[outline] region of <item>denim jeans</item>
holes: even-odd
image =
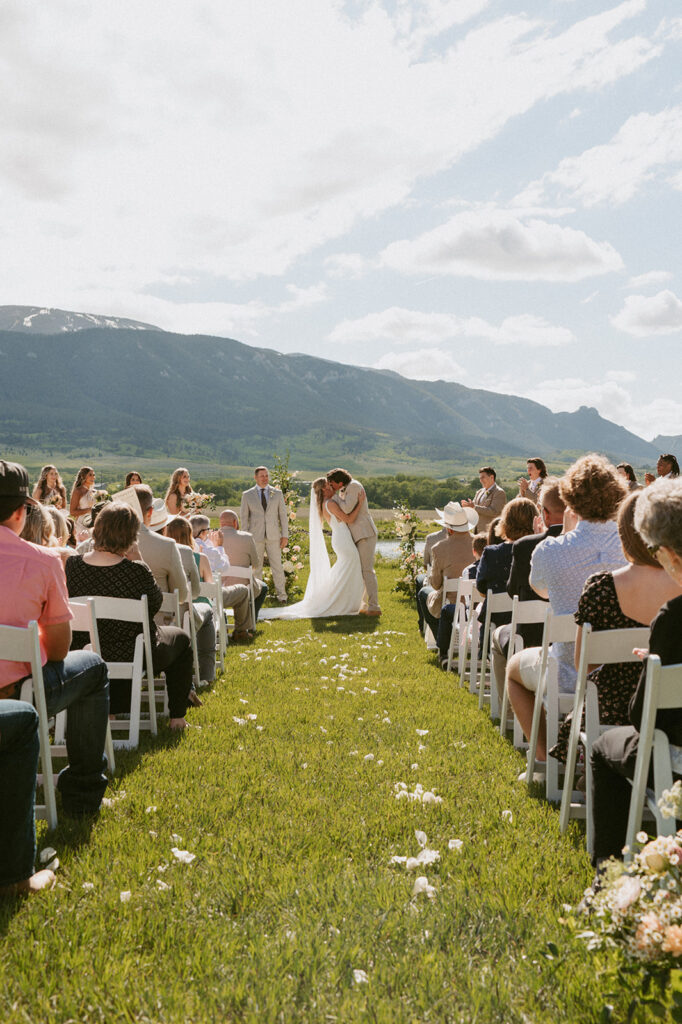
[[[77,816],[96,812],[99,808],[107,783],[104,749],[109,710],[109,682],[106,664],[98,655],[88,651],[72,651],[62,662],[47,662],[43,668],[43,673],[47,710],[50,716],[67,708],[66,746],[69,764],[59,775],[58,788],[61,794],[63,810],[68,815]]]
[[[34,813],[36,778],[39,751],[38,714],[31,704],[13,699],[1,699],[0,707],[0,886],[8,886],[26,879],[33,875],[35,855],[35,818]]]

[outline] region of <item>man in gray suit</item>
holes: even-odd
[[[496,473],[492,466],[484,466],[479,471],[479,479],[482,487],[476,494],[473,500],[463,499],[460,504],[464,507],[474,508],[478,515],[478,525],[480,530],[487,530],[492,520],[499,516],[506,503],[506,493],[496,482]]]
[[[259,465],[254,472],[256,485],[242,494],[240,510],[240,517],[244,531],[252,534],[255,543],[259,561],[257,575],[262,577],[262,568],[266,550],[278,601],[286,604],[285,576],[281,560],[281,551],[288,545],[288,519],[283,495],[280,489],[270,486],[268,468]]]
[[[349,514],[353,511],[360,499],[365,499],[364,505],[354,521],[348,526],[359,553],[365,590],[361,607],[358,613],[373,616],[381,616],[381,611],[378,601],[378,585],[374,567],[374,561],[377,537],[377,530],[368,508],[364,489],[358,480],[353,479],[347,471],[339,468],[327,473],[327,479],[335,494],[331,500],[335,500],[343,511]]]

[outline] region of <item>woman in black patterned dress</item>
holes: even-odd
[[[575,664],[579,666],[582,626],[590,622],[593,631],[648,627],[664,603],[680,595],[680,589],[651,554],[634,526],[635,507],[640,492],[635,491],[626,497],[619,508],[618,521],[619,536],[629,566],[610,572],[598,572],[589,577],[585,584],[575,616],[578,627],[576,639]],[[602,665],[587,676],[598,688],[600,723],[606,725],[629,725],[629,704],[641,674],[641,665],[637,662]],[[565,762],[571,722],[570,713],[560,727],[557,744],[548,753]]]
[[[143,594],[147,594],[152,646],[153,669],[155,673],[163,671],[166,678],[171,730],[181,730],[187,727],[185,716],[186,708],[195,702],[192,695],[193,662],[189,635],[177,627],[156,625],[154,618],[162,604],[162,594],[148,566],[143,562],[137,544],[140,522],[134,511],[124,503],[114,502],[103,508],[96,519],[93,531],[94,550],[82,555],[71,555],[65,566],[69,597],[104,596],[139,600]],[[132,661],[136,638],[141,629],[139,624],[100,619],[98,625],[102,657],[107,661]],[[110,709],[112,714],[128,713],[130,708],[131,682],[124,680],[112,680],[110,684]],[[83,647],[88,641],[88,634],[75,632],[71,648]]]

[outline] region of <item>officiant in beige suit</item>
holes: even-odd
[[[359,553],[365,590],[359,613],[371,616],[379,616],[381,612],[378,600],[378,586],[374,565],[377,536],[377,530],[368,508],[362,483],[352,478],[344,469],[336,469],[327,473],[327,480],[335,492],[333,498],[344,512],[351,513],[360,499],[365,498],[364,503],[355,520],[347,524]]]
[[[477,491],[473,501],[466,499],[461,500],[461,506],[474,508],[478,515],[478,528],[486,532],[493,519],[500,515],[507,501],[505,491],[496,482],[496,473],[492,466],[484,466],[479,471],[479,478],[481,485],[481,489]]]
[[[269,485],[269,471],[265,466],[258,466],[254,472],[255,486],[243,492],[241,500],[240,517],[243,530],[252,534],[258,555],[259,563],[256,575],[261,577],[265,553],[267,553],[277,598],[282,603],[286,602],[285,576],[281,560],[281,550],[288,545],[288,519],[283,495],[281,489]]]

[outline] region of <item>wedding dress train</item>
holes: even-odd
[[[337,557],[333,567],[330,563],[316,501],[312,495],[309,522],[310,550],[310,574],[303,600],[290,606],[279,609],[262,609],[260,619],[293,619],[347,616],[357,614],[361,605],[364,591],[364,585],[359,554],[347,525],[331,514],[332,547]]]

